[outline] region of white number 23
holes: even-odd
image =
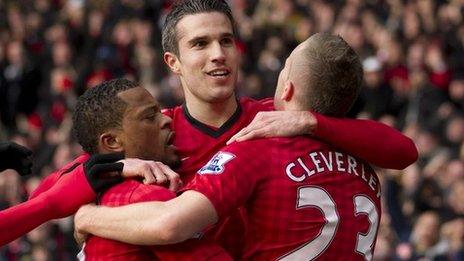
[[[306,187],[300,187],[298,190],[297,209],[312,207],[319,209],[326,219],[325,223],[317,237],[282,257],[278,260],[312,260],[320,256],[328,247],[336,235],[339,221],[339,215],[334,201],[327,191],[319,187],[311,186]],[[355,252],[362,254],[366,260],[372,260],[372,250],[379,222],[379,217],[375,205],[371,199],[365,195],[354,195],[353,200],[354,204],[355,216],[362,214],[367,215],[370,225],[367,234],[358,233]]]

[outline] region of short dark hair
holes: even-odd
[[[301,95],[300,102],[308,105],[310,110],[329,116],[341,117],[345,116],[352,106],[360,91],[362,85],[363,73],[361,61],[356,53],[342,37],[333,35],[326,33],[319,33],[312,36],[303,52],[307,61],[308,71],[307,80],[309,85],[306,89],[306,95]]]
[[[126,103],[117,96],[120,92],[140,86],[137,83],[126,79],[121,78],[104,82],[88,90],[78,99],[72,119],[73,123],[73,130],[78,142],[87,153],[94,154],[98,152],[98,143],[99,135],[108,129],[121,127],[123,115],[127,106]]]
[[[200,13],[217,12],[221,13],[227,16],[231,23],[234,35],[236,35],[235,22],[230,8],[227,3],[223,0],[185,0],[183,1],[178,1],[173,5],[172,9],[167,16],[162,30],[162,46],[164,52],[171,52],[178,55],[178,43],[176,27],[177,24],[181,19],[187,15],[199,14]]]

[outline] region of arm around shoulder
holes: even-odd
[[[121,241],[127,243],[141,245],[160,245],[176,243],[188,239],[209,225],[214,224],[217,220],[217,214],[212,204],[203,194],[193,191],[187,191],[180,196],[172,200],[165,202],[146,202],[128,205],[114,208],[91,206],[86,206],[80,209],[75,217],[75,224],[76,230],[80,233],[87,233],[106,238]]]
[[[393,169],[403,169],[415,162],[418,157],[417,149],[413,141],[398,131],[384,124],[370,120],[361,120],[333,118],[314,113],[317,119],[317,127],[313,135],[322,140],[338,147],[366,161],[379,167]]]

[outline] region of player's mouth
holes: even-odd
[[[215,79],[220,80],[227,79],[231,73],[231,70],[227,68],[219,68],[211,70],[207,72],[205,73]]]
[[[173,143],[174,139],[174,135],[175,133],[176,132],[172,131],[168,134],[166,141],[166,146],[170,147],[168,146],[170,146],[174,147]]]

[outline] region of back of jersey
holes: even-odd
[[[259,142],[255,145],[261,153],[267,162],[261,172],[265,177],[258,182],[251,199],[247,203],[250,219],[250,231],[247,242],[247,250],[243,259],[264,260],[371,260],[381,215],[380,188],[378,177],[369,165],[345,153],[320,142],[302,137],[295,138],[277,138],[263,141],[263,146],[260,150]]]

